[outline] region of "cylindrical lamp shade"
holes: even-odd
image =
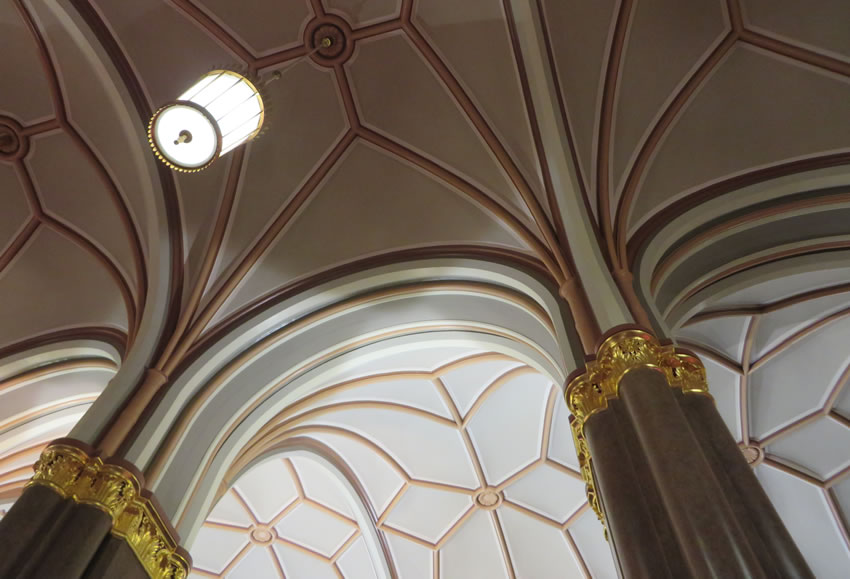
[[[148,130],[149,143],[156,154],[166,165],[177,171],[190,172],[200,171],[237,146],[253,138],[260,131],[264,118],[264,106],[260,93],[248,79],[232,71],[215,70],[201,78],[175,101],[160,108],[151,119]]]

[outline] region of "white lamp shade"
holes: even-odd
[[[216,70],[207,74],[181,95],[178,100],[162,107],[152,117],[148,132],[150,144],[156,154],[166,164],[177,171],[194,172],[206,168],[220,156],[254,137],[260,131],[264,118],[264,108],[261,94],[248,79],[232,71]]]

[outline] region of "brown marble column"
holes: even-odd
[[[186,579],[192,560],[179,545],[176,533],[162,516],[150,494],[142,489],[141,476],[131,465],[100,459],[91,447],[70,439],[55,441],[45,449],[35,467],[35,475],[20,497],[0,522],[0,579],[82,578],[119,577],[130,579]]]
[[[566,399],[573,416],[572,425],[582,471],[597,514],[602,518],[624,577],[772,578],[814,577],[726,428],[708,392],[704,369],[697,358],[660,344],[650,333],[638,330],[625,330],[607,338],[584,373],[569,382]]]
[[[622,574],[627,577],[677,578],[683,576],[686,568],[668,520],[663,515],[660,496],[652,481],[643,452],[637,443],[634,431],[624,414],[625,410],[620,400],[611,400],[608,411],[595,414],[588,419],[584,429],[590,454],[593,458],[593,472],[595,487],[600,500],[600,508],[607,523],[608,538],[615,547]]]
[[[700,433],[698,440],[703,454],[711,464],[725,495],[737,518],[741,523],[763,567],[770,570],[770,576],[795,578],[812,576],[808,566],[761,485],[730,434],[712,401],[705,397],[687,396],[677,393],[680,405],[693,430]]]

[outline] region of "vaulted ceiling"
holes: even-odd
[[[617,577],[597,516],[589,508],[571,439],[567,413],[560,401],[560,387],[528,365],[500,354],[459,347],[414,348],[353,366],[341,381],[320,388],[270,421],[231,469],[234,476],[282,439],[297,437],[340,459],[340,464],[352,472],[384,538],[388,558],[401,578],[542,577],[556,570],[565,577]],[[301,455],[276,454],[239,476],[218,502],[197,537],[193,553],[196,576],[376,577],[369,561],[358,555],[358,528],[343,498],[347,495],[331,471]],[[257,528],[272,529],[268,547],[250,538]]]
[[[766,448],[758,474],[779,503],[795,493],[811,498],[804,511],[782,510],[807,557],[827,578],[847,551],[847,389],[838,374],[846,331],[839,317],[847,276],[850,96],[850,4],[841,0],[702,0],[698,2],[616,0],[305,0],[228,2],[224,0],[1,0],[0,72],[6,80],[0,97],[0,163],[0,501],[19,492],[27,465],[48,439],[64,433],[134,351],[167,374],[179,370],[240,324],[275,304],[362,269],[438,257],[498,261],[532,273],[552,294],[587,262],[634,275],[634,290],[660,328],[700,349],[727,425],[745,446],[751,440]],[[154,163],[144,132],[151,111],[174,98],[202,74],[223,65],[266,78],[279,69],[283,78],[265,86],[269,110],[265,134],[197,175],[177,175]],[[468,501],[455,512],[484,529],[466,540],[461,525],[386,537],[433,564],[435,545],[481,545],[517,576],[535,576],[526,546],[511,537],[510,525],[534,525],[566,545],[559,552],[579,574],[592,573],[601,549],[577,539],[586,517],[571,509],[512,500],[505,478],[474,468],[475,448],[470,472],[487,480],[454,481]],[[305,30],[316,19],[342,23],[350,50],[334,62],[306,55]],[[566,493],[572,464],[547,457],[543,434],[541,466],[510,483],[534,489],[534,476]],[[465,409],[449,392],[461,425],[444,396],[432,421],[463,439]],[[506,492],[504,505],[480,515],[470,496],[484,482]],[[250,507],[211,520],[245,529],[270,522]],[[829,357],[814,373],[794,374],[814,349]],[[534,433],[546,415],[530,412],[516,428]],[[304,457],[276,459],[294,478]],[[402,469],[402,486],[414,488],[419,473]],[[342,565],[342,554],[299,543]],[[493,428],[506,418],[495,411],[479,428]],[[556,391],[538,384],[544,408]],[[205,569],[219,573],[234,558],[223,559]],[[809,457],[810,440],[831,441]],[[422,500],[437,511],[451,502]],[[378,403],[366,389],[359,401]]]

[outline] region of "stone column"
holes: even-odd
[[[185,579],[191,567],[191,560],[187,552],[180,547],[176,533],[162,516],[150,494],[143,490],[141,474],[128,464],[99,458],[92,447],[71,439],[59,439],[45,449],[35,467],[35,474],[22,495],[0,522],[0,578],[16,579],[54,577],[66,579],[113,577],[132,579]]]
[[[723,422],[708,391],[703,365],[696,357],[661,344],[650,333],[640,330],[623,330],[606,339],[583,373],[569,382],[566,396],[574,437],[591,504],[603,523],[624,577],[796,578],[813,576]]]

